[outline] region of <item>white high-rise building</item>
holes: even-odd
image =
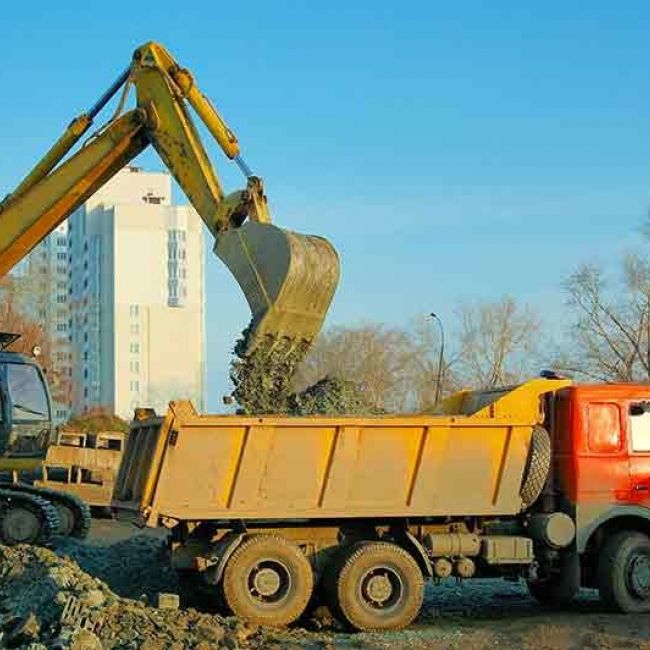
[[[163,413],[170,399],[190,398],[199,409],[203,408],[204,376],[204,268],[202,222],[192,207],[171,205],[171,176],[166,173],[150,173],[127,166],[70,217],[68,224],[69,254],[69,310],[68,331],[70,335],[73,384],[72,411],[79,412],[101,406],[128,418],[137,406],[150,406]]]
[[[69,323],[70,319],[68,230],[68,223],[63,223],[30,254],[27,258],[15,271],[16,280],[24,286],[19,293],[20,307],[24,314],[32,321],[43,324],[50,343],[50,362],[53,367],[48,369],[48,377],[53,399],[53,413],[55,420],[62,422],[68,419],[70,415],[72,376]]]

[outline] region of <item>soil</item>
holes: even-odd
[[[249,349],[251,326],[249,325],[235,344],[233,360],[231,364],[230,375],[234,388],[232,395],[240,407],[240,413],[248,414],[331,415],[347,414],[356,415],[377,413],[377,409],[366,399],[361,389],[353,382],[334,377],[326,377],[301,392],[296,392],[294,386],[294,374],[309,349],[306,344],[295,344],[286,339],[278,339],[268,336],[253,349]]]
[[[211,611],[209,599],[201,602],[201,614],[191,601],[197,592],[187,589],[168,568],[164,551],[164,534],[160,531],[134,529],[124,522],[95,521],[88,542],[67,541],[52,551],[30,547],[0,548],[0,647],[86,649],[93,648],[196,649],[224,648],[385,648],[390,650],[412,648],[510,650],[534,647],[538,650],[586,648],[602,650],[650,648],[650,617],[611,614],[605,611],[594,592],[584,591],[573,605],[563,612],[546,611],[530,598],[522,584],[496,580],[472,580],[461,586],[452,581],[427,586],[424,606],[418,619],[408,630],[381,634],[349,634],[342,632],[323,610],[290,630],[267,630],[247,626],[232,618],[225,618]],[[158,592],[180,594],[182,610],[156,608]]]

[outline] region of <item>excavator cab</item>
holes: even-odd
[[[7,350],[9,340],[13,343],[19,336],[14,334],[0,333],[0,457],[25,460],[44,457],[48,445],[53,437],[55,428],[53,423],[50,392],[42,370],[34,357]],[[20,469],[20,463],[11,465],[11,469]],[[3,465],[0,460],[0,469],[6,469]]]

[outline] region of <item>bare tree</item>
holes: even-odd
[[[458,314],[459,321],[458,332],[458,359],[455,365],[459,380],[467,386],[475,388],[487,388],[521,381],[527,375],[533,373],[537,350],[536,345],[540,331],[540,320],[536,313],[527,306],[520,306],[513,298],[506,296],[497,301],[461,305]]]
[[[631,253],[624,257],[620,275],[613,285],[607,282],[603,269],[594,265],[583,265],[570,275],[565,284],[569,305],[574,315],[570,330],[570,347],[564,354],[563,366],[567,371],[600,381],[650,381],[650,264],[640,253]]]
[[[20,338],[10,346],[10,350],[25,354],[30,354],[35,346],[41,347],[41,355],[40,362],[45,368],[51,364],[50,346],[48,338],[42,325],[25,317],[19,307],[20,288],[11,277],[5,277],[0,282],[0,293],[2,297],[0,304],[0,331],[4,332],[20,334]]]
[[[338,327],[322,332],[298,370],[295,383],[297,389],[301,390],[327,376],[352,381],[360,387],[369,403],[387,411],[404,410],[408,408],[412,385],[410,372],[413,355],[412,342],[407,332],[374,324],[357,327]]]

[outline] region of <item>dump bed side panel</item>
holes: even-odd
[[[160,516],[181,520],[245,520],[486,515],[514,515],[522,511],[521,487],[528,458],[533,427],[544,421],[541,396],[569,385],[569,381],[537,379],[509,389],[459,393],[448,400],[439,414],[372,417],[307,417],[198,415],[189,402],[172,402],[165,418],[148,418],[134,422],[114,495],[114,507],[142,514],[150,525],[156,525]]]
[[[273,519],[516,514],[523,508],[519,492],[530,444],[531,425],[473,421],[469,418],[422,417],[398,418],[248,418],[233,416],[199,416],[176,403],[165,420],[153,420],[137,424],[130,436],[115,495],[115,505],[122,509],[140,510],[154,526],[159,515],[181,520]]]

